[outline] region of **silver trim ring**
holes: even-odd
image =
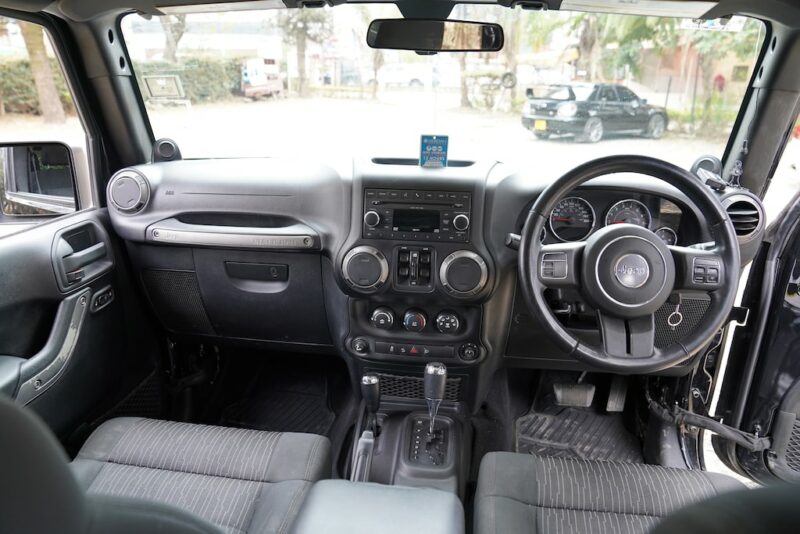
[[[660,250],[652,243],[648,240],[638,236],[621,236],[607,243],[601,250],[597,256],[597,261],[595,265],[595,275],[598,286],[604,295],[610,300],[616,304],[628,308],[638,308],[646,305],[653,301],[659,295],[666,285],[667,277],[666,267],[667,262]],[[665,271],[661,286],[654,296],[642,303],[632,304],[622,303],[611,296],[604,288],[599,276],[599,264],[603,254],[608,247],[614,243],[624,239],[638,239],[652,246],[659,254],[665,267]]]
[[[387,281],[389,274],[389,267],[388,262],[384,254],[374,247],[363,245],[354,248],[349,251],[344,258],[342,264],[342,268],[343,276],[347,283],[358,290],[367,291],[378,288]],[[368,254],[376,258],[379,262],[381,266],[381,273],[378,280],[374,283],[368,286],[363,286],[356,283],[350,278],[347,267],[354,257],[360,253]]]
[[[481,256],[471,251],[465,250],[459,250],[448,255],[441,264],[439,275],[442,285],[449,294],[460,297],[468,297],[476,294],[483,290],[488,280],[488,268],[486,263]],[[479,267],[481,271],[481,276],[477,285],[474,289],[465,292],[457,290],[450,285],[447,279],[447,272],[450,265],[455,261],[464,258],[472,259]]]
[[[665,230],[671,233],[674,237],[675,241],[674,245],[677,245],[678,237],[676,232],[671,228],[667,226],[663,226],[658,228],[653,232],[658,236],[658,232]],[[669,246],[671,246],[662,239],[661,238],[662,242],[663,242]]]
[[[147,179],[140,173],[132,169],[123,169],[113,176],[110,180],[107,187],[107,198],[110,204],[119,212],[126,215],[131,215],[140,212],[148,205],[151,194],[150,185]],[[133,180],[139,186],[139,196],[135,203],[129,207],[122,206],[115,201],[112,190],[119,181],[126,178]]]

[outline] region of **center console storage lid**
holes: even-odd
[[[335,480],[324,480],[316,483],[310,491],[292,530],[293,534],[317,534],[324,532],[331,534],[414,534],[463,534],[465,530],[464,510],[456,494],[428,488],[415,488]]]

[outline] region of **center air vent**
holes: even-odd
[[[742,238],[746,238],[757,232],[761,227],[763,220],[763,214],[761,208],[752,200],[746,197],[739,196],[731,199],[727,205],[726,210],[733,225],[738,237]]]

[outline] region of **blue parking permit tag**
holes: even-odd
[[[420,166],[430,168],[442,168],[447,166],[448,140],[448,136],[443,136],[421,135],[421,142]]]

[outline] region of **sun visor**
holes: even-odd
[[[708,11],[717,6],[718,2],[710,1],[677,0],[563,0],[560,6],[561,11],[576,11],[630,15],[639,15],[665,17],[694,18],[702,18]]]

